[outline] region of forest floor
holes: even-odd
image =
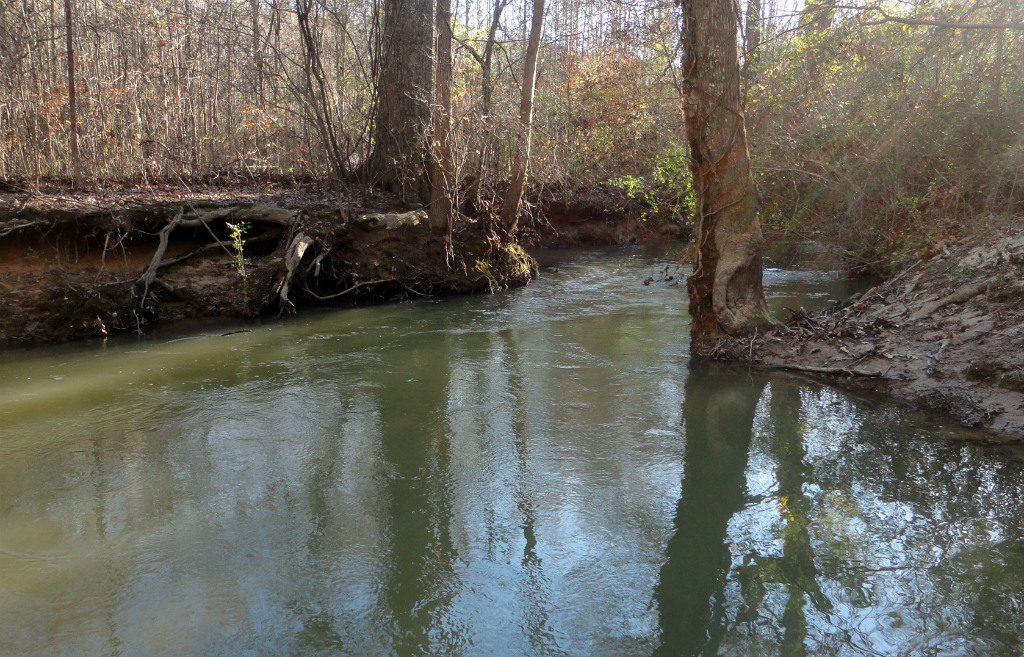
[[[766,367],[806,372],[856,389],[878,391],[967,426],[988,428],[1015,440],[1024,440],[1024,224],[1019,219],[986,228],[983,235],[958,241],[941,241],[899,274],[849,300],[811,314],[799,308],[777,328],[721,346],[722,356],[757,362]]]

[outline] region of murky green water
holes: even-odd
[[[395,305],[297,317],[226,337],[211,329],[180,336],[0,356],[0,655],[11,655],[353,655],[534,656],[729,655],[1021,655],[1024,638],[1024,466],[1014,451],[957,440],[957,433],[885,404],[857,400],[799,380],[689,365],[684,293],[680,287],[639,285],[666,264],[637,254],[581,255],[525,290],[497,296]],[[795,275],[769,272],[770,289],[780,298]],[[831,282],[810,280],[808,295]]]

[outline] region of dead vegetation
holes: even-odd
[[[721,345],[720,353],[753,361],[769,367],[823,375],[857,388],[884,391],[924,409],[953,417],[964,425],[989,427],[1018,438],[1024,438],[1024,305],[1024,226],[1010,224],[985,241],[970,245],[946,243],[927,259],[921,260],[882,284],[830,308],[812,314],[799,309],[777,327],[765,333]]]

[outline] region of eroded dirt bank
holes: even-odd
[[[306,305],[482,292],[525,284],[532,278],[532,261],[519,246],[503,239],[484,222],[463,222],[451,235],[427,228],[425,212],[392,211],[380,202],[371,210],[350,202],[344,207],[302,194],[191,194],[186,197],[172,191],[146,198],[136,194],[48,198],[41,195],[8,195],[0,200],[0,348],[87,338],[125,331],[144,331],[148,324],[187,318],[245,316],[289,312]],[[240,253],[235,233],[242,229]]]
[[[886,282],[829,309],[810,314],[797,310],[780,326],[768,332],[721,345],[721,355],[760,363],[768,367],[796,370],[827,377],[843,385],[883,392],[921,408],[950,417],[967,426],[990,428],[1018,440],[1024,440],[1024,228],[1019,221],[971,244],[943,242],[935,245],[934,251]]]

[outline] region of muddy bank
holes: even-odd
[[[157,199],[140,199],[136,196],[10,197],[0,200],[0,348],[89,338],[127,331],[143,331],[153,323],[205,317],[242,317],[292,312],[304,306],[394,300],[427,296],[487,292],[529,283],[534,263],[519,246],[504,239],[485,222],[462,221],[451,234],[429,229],[423,211],[392,211],[380,205],[371,211],[351,203],[344,211],[322,199],[293,195],[240,196],[233,193],[175,200],[172,191]]]
[[[967,426],[988,428],[1024,441],[1024,228],[1018,221],[972,243],[938,242],[927,256],[884,283],[831,308],[810,314],[798,309],[772,331],[721,345],[719,355],[824,377],[845,386],[882,392],[922,409],[951,418]]]
[[[666,209],[657,211],[609,185],[577,189],[554,187],[543,190],[531,202],[536,206],[536,216],[524,222],[517,239],[523,244],[548,248],[577,248],[599,246],[617,246],[641,243],[665,244],[689,241],[693,228],[683,217],[674,215]]]
[[[83,339],[127,331],[143,332],[152,323],[211,317],[247,317],[295,311],[303,306],[394,300],[424,296],[487,292],[528,283],[533,265],[522,247],[579,247],[677,241],[686,237],[685,223],[647,215],[644,208],[614,189],[546,190],[528,201],[533,211],[512,240],[485,220],[460,219],[451,235],[428,229],[424,212],[412,211],[382,191],[352,185],[338,193],[312,181],[266,182],[256,187],[251,181],[191,190],[179,184],[139,187],[115,185],[75,192],[62,185],[30,189],[13,184],[0,188],[0,348]]]

